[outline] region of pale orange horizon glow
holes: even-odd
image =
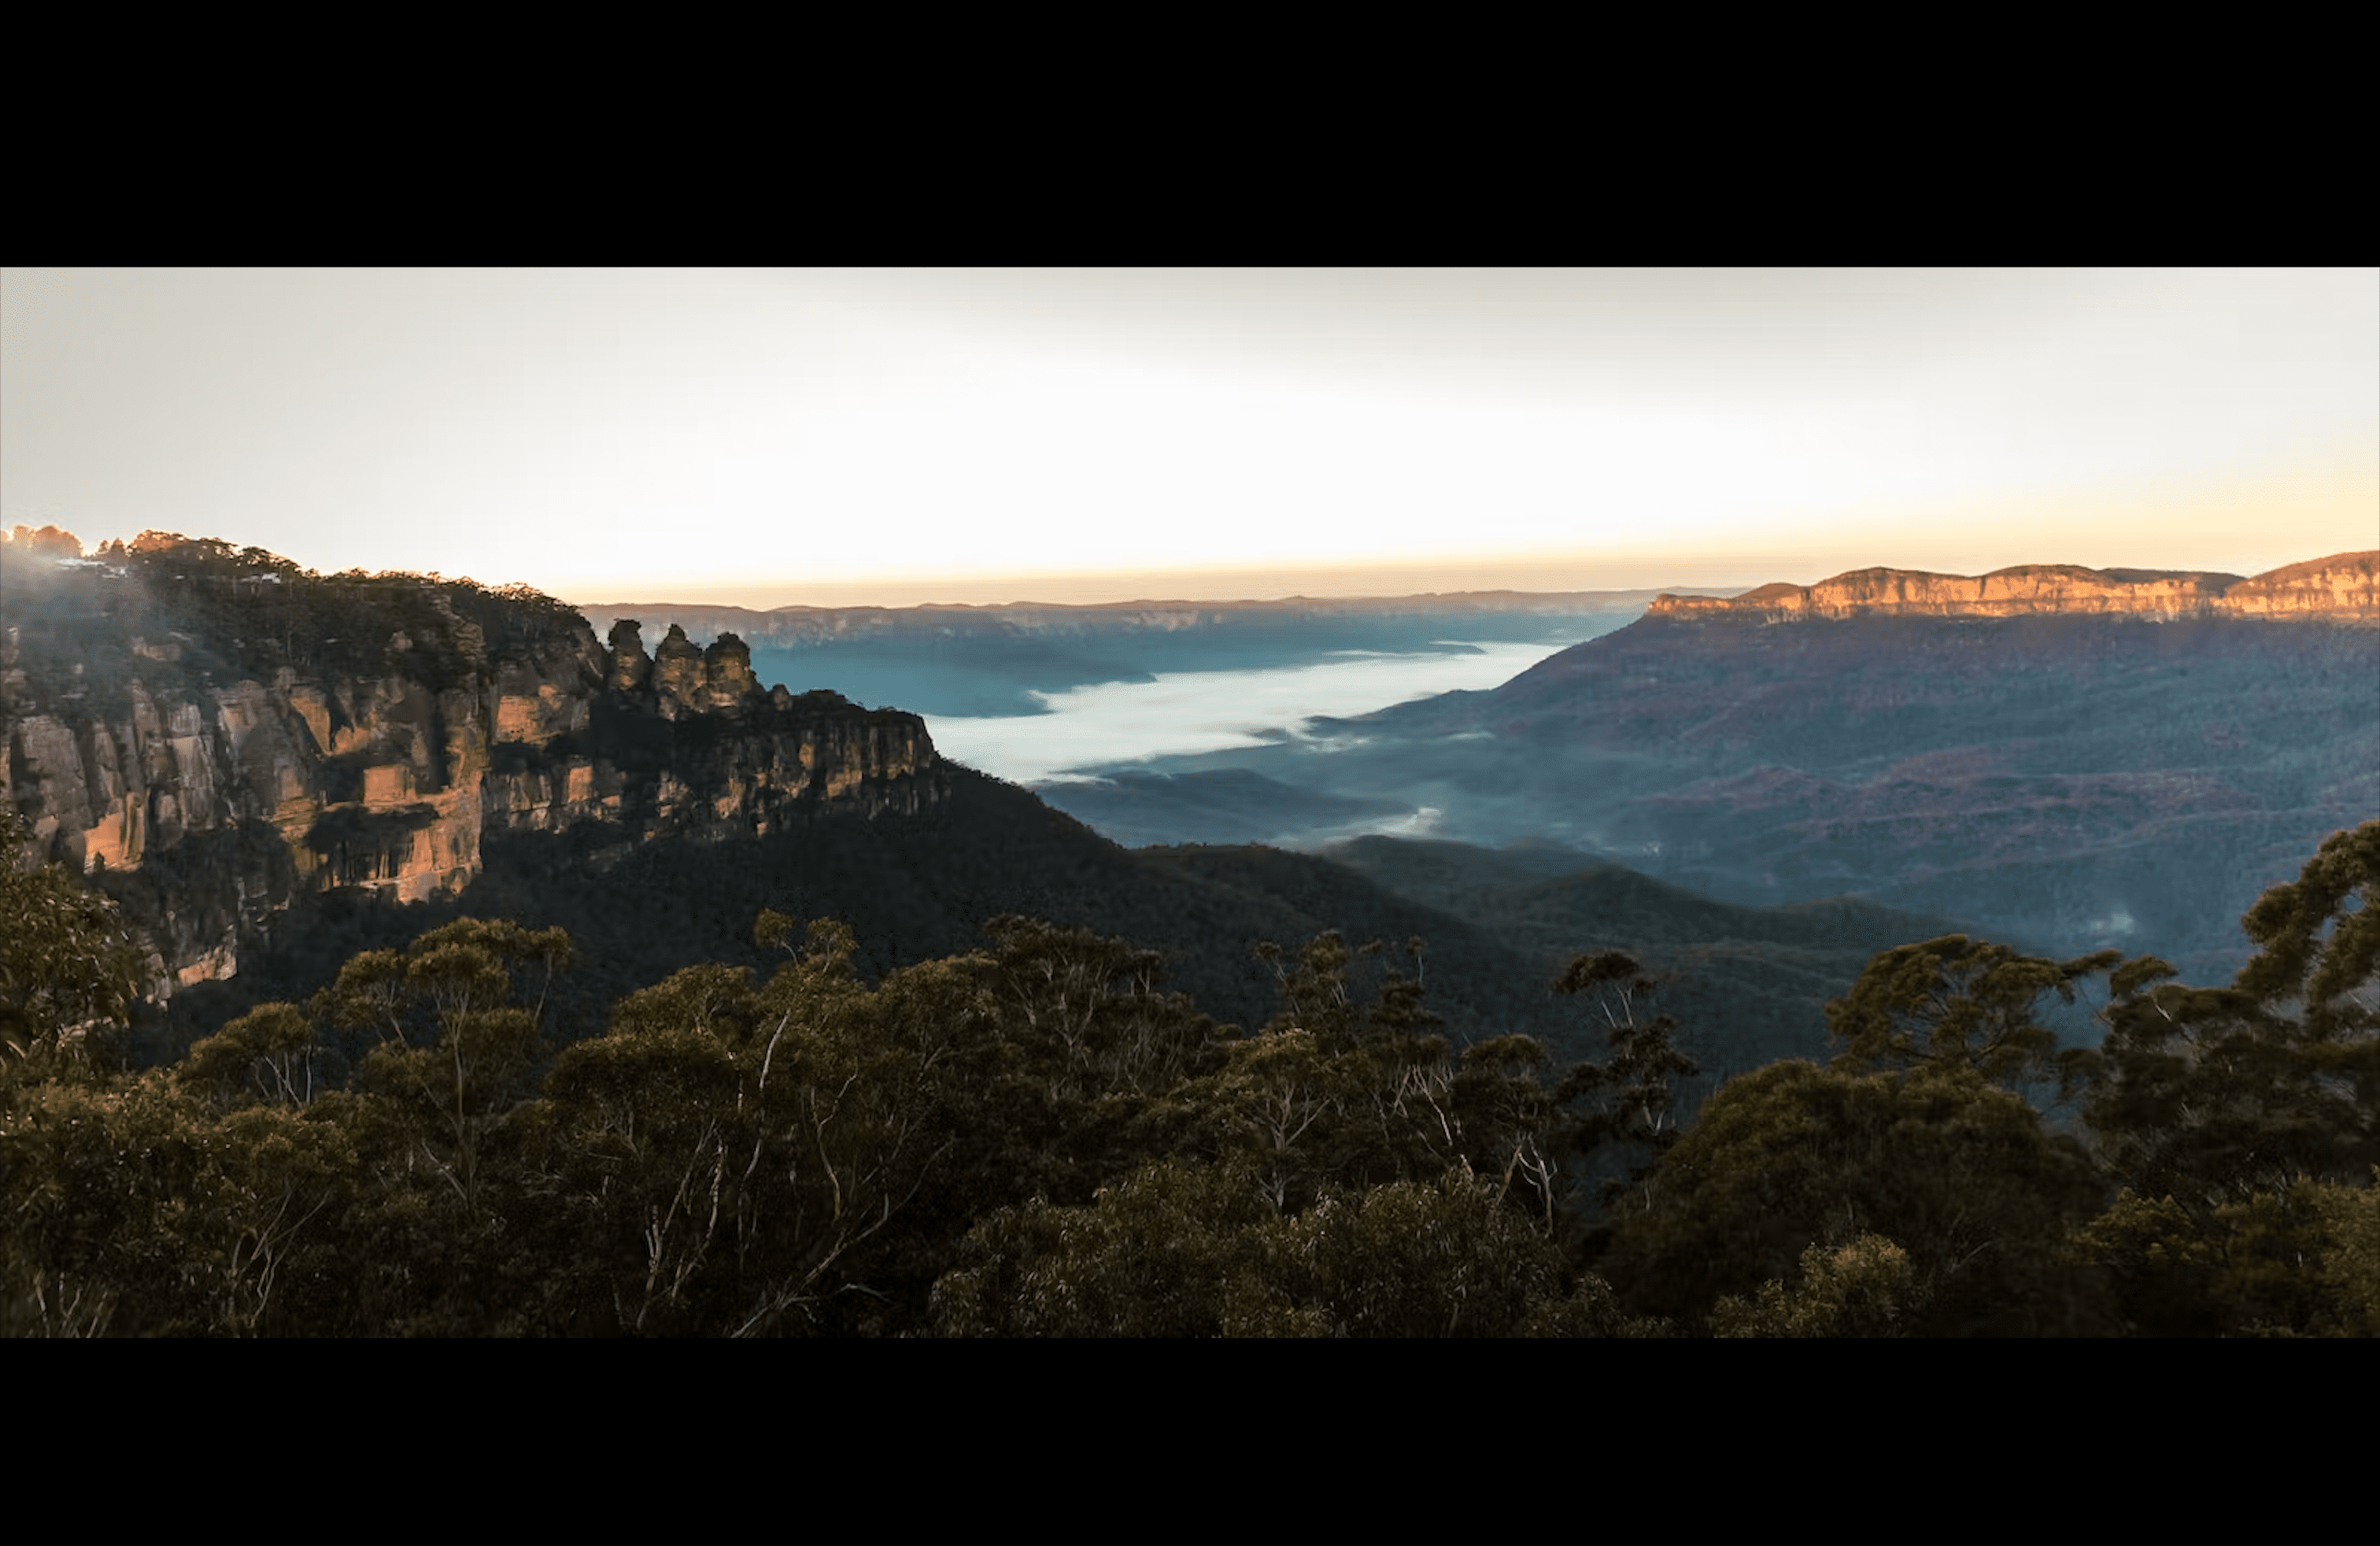
[[[1742,589],[1879,566],[1962,575],[2031,563],[2253,572],[2380,543],[2380,273],[2350,271],[7,271],[0,276],[0,524],[58,525],[93,543],[154,528],[263,546],[315,569],[407,569],[531,585],[576,603],[674,602],[748,606],[1225,600],[1489,590]]]
[[[1896,516],[1855,509],[1808,519],[1809,539],[1730,548],[1610,544],[1600,551],[1418,559],[1389,564],[1318,564],[1097,572],[906,574],[774,582],[724,576],[677,582],[667,594],[608,590],[591,578],[554,591],[576,603],[675,602],[766,610],[780,606],[991,605],[1026,601],[1080,606],[1134,601],[1226,601],[1406,595],[1488,590],[1747,590],[1778,580],[1807,585],[1850,570],[1879,566],[1971,577],[2018,565],[2067,565],[2256,574],[2324,556],[2380,547],[2380,475],[2350,455],[2309,457],[2264,476],[2141,481],[2133,487],[1943,503]]]

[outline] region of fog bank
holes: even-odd
[[[1255,746],[1293,737],[1307,717],[1356,715],[1400,701],[1456,690],[1490,689],[1567,647],[1567,643],[1482,642],[1459,654],[1354,654],[1330,663],[1294,667],[1162,674],[1148,683],[1103,683],[1053,694],[1036,694],[1051,712],[1038,715],[994,717],[927,716],[939,752],[1002,779],[1027,785],[1059,780],[1098,764]]]

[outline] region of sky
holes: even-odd
[[[2380,545],[2380,270],[0,270],[0,525],[60,525],[92,543],[153,528],[265,547],[315,569],[405,569],[532,585],[570,601],[852,605],[1756,585],[1880,565],[1963,575],[2034,562],[2241,572]]]

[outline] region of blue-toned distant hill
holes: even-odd
[[[1143,601],[1095,605],[929,605],[898,608],[785,606],[771,611],[657,603],[590,603],[580,609],[600,633],[619,618],[635,618],[655,632],[675,624],[698,641],[733,632],[751,647],[754,670],[765,684],[782,683],[794,691],[828,687],[859,702],[934,716],[981,717],[1040,713],[1046,707],[1032,695],[1100,683],[1146,681],[1159,674],[1305,665],[1347,652],[1427,653],[1461,651],[1470,640],[1562,644],[1604,634],[1631,621],[1659,593],[1651,590],[1560,592],[1487,591],[1375,598],[1254,601]]]
[[[2036,566],[1973,578],[1868,570],[1811,587],[1769,586],[1735,599],[1664,598],[1633,625],[1560,652],[1495,690],[1443,694],[1351,719],[1310,722],[1295,741],[1139,764],[1127,792],[1135,833],[1165,837],[1170,797],[1185,837],[1281,840],[1278,821],[1219,829],[1209,783],[1261,777],[1316,798],[1431,811],[1430,834],[1493,846],[1531,837],[1622,860],[1726,902],[1780,904],[1843,895],[1970,920],[2060,950],[2155,949],[2197,980],[2220,980],[2245,957],[2238,917],[2268,886],[2290,879],[2328,834],[2380,816],[2380,553],[2301,564],[2260,577]],[[1098,821],[1099,786],[1068,785],[1044,797]]]

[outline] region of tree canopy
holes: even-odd
[[[1610,1055],[1561,1069],[1542,1041],[1515,1032],[1451,1046],[1422,990],[1422,943],[1259,944],[1280,1006],[1254,1033],[1219,1024],[1167,986],[1163,959],[1126,940],[1011,914],[989,920],[978,949],[866,976],[847,925],[764,911],[752,930],[774,968],[696,964],[616,1000],[600,1033],[558,1045],[549,1013],[580,951],[562,930],[467,918],[353,956],[306,1003],[265,1003],[225,1022],[170,1066],[135,1072],[86,1048],[137,992],[140,949],[107,904],[59,870],[0,872],[1,1190],[12,1211],[0,1254],[0,1328],[34,1334],[695,1334],[1440,1335],[2380,1334],[2380,1161],[2373,1150],[2374,825],[2338,836],[2245,920],[2259,954],[2227,988],[2189,988],[2159,959],[2050,961],[1957,935],[1887,949],[1828,1011],[1834,1061],[1782,1060],[1730,1079],[1693,1112],[1677,1096],[1695,1069],[1651,1004],[1659,984],[1624,952],[1585,949],[1546,987],[1586,1007]],[[2042,1011],[2106,972],[2105,1043],[2060,1051]],[[2055,1067],[2082,1097],[2081,1121],[2059,1131],[2022,1094]]]

